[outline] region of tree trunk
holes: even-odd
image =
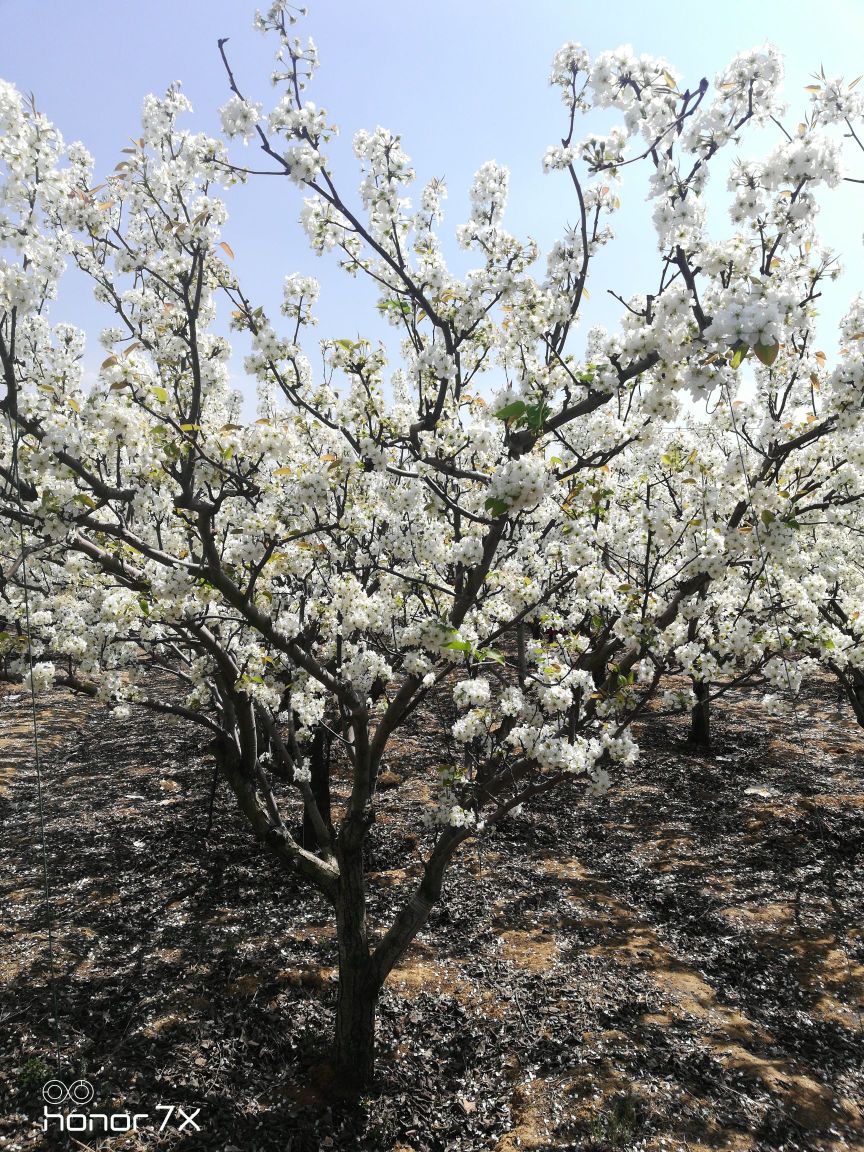
[[[381,983],[370,954],[366,922],[366,906],[362,840],[348,848],[343,845],[338,849],[340,872],[339,891],[336,910],[339,963],[339,982],[334,1041],[335,1064],[342,1086],[349,1090],[358,1089],[368,1084],[374,1073],[375,1047],[375,1016]]]
[[[859,725],[864,727],[864,673],[854,668],[840,670],[834,665],[830,665],[835,672],[845,691]]]
[[[332,828],[331,815],[330,770],[330,741],[325,729],[318,727],[312,741],[310,752],[310,788],[325,827]],[[314,852],[319,848],[318,837],[313,823],[308,814],[304,811],[301,841],[303,848]]]
[[[710,684],[702,680],[694,679],[692,683],[693,690],[696,697],[696,702],[691,711],[691,720],[689,742],[697,746],[704,747],[710,745]]]
[[[368,956],[364,959],[345,950],[340,943],[339,983],[334,1042],[336,1069],[340,1079],[340,1086],[350,1089],[358,1089],[367,1086],[374,1074],[375,1052],[375,1019],[380,987],[374,978]]]

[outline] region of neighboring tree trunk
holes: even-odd
[[[710,683],[698,677],[693,677],[691,683],[696,699],[696,703],[691,711],[691,718],[689,740],[691,744],[701,747],[706,747],[710,745]],[[687,636],[689,643],[697,639],[699,621],[698,616],[694,616],[688,622]],[[706,598],[705,588],[699,590],[697,602],[701,604]]]
[[[710,746],[710,684],[705,681],[694,679],[692,683],[693,690],[696,697],[696,702],[691,711],[691,718],[689,742],[700,747]]]
[[[834,665],[830,665],[837,676],[844,690],[851,705],[857,721],[860,726],[864,727],[864,673],[854,668],[841,669]]]
[[[312,741],[310,753],[310,787],[319,812],[326,827],[332,829],[331,812],[330,771],[330,735],[320,726],[316,731]],[[302,847],[310,851],[316,851],[319,847],[318,839],[313,822],[304,810],[302,833]]]

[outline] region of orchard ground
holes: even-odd
[[[342,1099],[321,1053],[331,1031],[337,960],[330,914],[267,860],[240,819],[224,784],[217,793],[212,835],[204,839],[212,763],[173,722],[139,715],[119,724],[98,706],[58,690],[39,698],[63,1080],[85,1075],[97,1092],[89,1111],[149,1112],[155,1123],[127,1136],[43,1136],[41,1082],[55,1072],[29,699],[17,688],[1,686],[0,801],[3,905],[0,1024],[0,1148],[196,1149],[297,1152],[327,1149],[413,1150],[620,1149],[671,1150],[864,1149],[864,882],[864,737],[831,679],[807,683],[796,708],[768,717],[760,685],[737,690],[716,706],[713,749],[702,753],[686,746],[684,721],[654,716],[637,728],[643,755],[602,800],[583,800],[584,785],[556,794],[508,822],[446,880],[444,900],[385,988],[379,1020],[381,1054],[375,1088],[359,1101]],[[372,908],[390,906],[419,869],[426,834],[418,830],[440,752],[434,734],[414,725],[389,756],[370,853]],[[158,1103],[197,1108],[200,1132],[158,1131]],[[398,868],[416,847],[417,868]]]

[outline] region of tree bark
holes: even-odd
[[[367,1085],[374,1074],[375,1050],[375,1013],[382,983],[371,957],[367,932],[365,882],[362,839],[357,844],[343,843],[337,847],[340,875],[336,912],[339,961],[339,981],[334,1042],[335,1064],[342,1086],[350,1091]]]
[[[689,742],[694,745],[702,747],[710,746],[710,684],[702,680],[694,679],[692,683],[694,693],[696,697],[696,702],[691,711],[691,720]]]
[[[860,726],[864,727],[864,673],[854,668],[840,669],[834,664],[831,665],[844,689],[857,721]]]
[[[375,1019],[380,988],[368,959],[339,944],[339,983],[334,1044],[336,1070],[340,1080],[340,1086],[350,1090],[363,1088],[373,1079],[375,1062]]]

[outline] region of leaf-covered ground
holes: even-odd
[[[809,684],[796,709],[768,716],[758,688],[739,690],[718,707],[711,753],[687,748],[681,721],[653,717],[640,732],[643,756],[604,800],[586,802],[576,787],[515,818],[452,870],[442,905],[385,989],[380,1014],[379,1082],[359,1103],[342,1101],[322,1054],[331,1026],[335,989],[335,947],[329,910],[259,852],[222,789],[217,794],[212,835],[204,838],[212,763],[182,728],[141,716],[118,725],[97,706],[56,691],[41,706],[45,823],[53,908],[54,983],[60,1027],[53,1027],[35,773],[25,696],[0,687],[0,1148],[200,1149],[251,1152],[567,1149],[571,1150],[864,1150],[864,882],[864,738],[830,679]],[[426,841],[417,819],[442,750],[437,732],[417,727],[391,758],[382,794],[371,859],[374,916],[393,908],[410,888]],[[68,1138],[41,1133],[42,1083],[56,1073],[66,1083],[83,1076],[97,1089],[89,1111],[147,1113],[139,1132],[105,1138],[85,1131]],[[200,1132],[162,1123],[161,1104],[196,1109]]]

